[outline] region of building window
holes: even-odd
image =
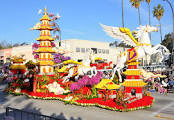
[[[105,49],[102,49],[102,53],[105,54]]]
[[[6,62],[10,62],[10,58],[6,58]]]
[[[90,48],[86,48],[86,52],[89,52],[90,50]]]
[[[101,53],[102,52],[101,49],[98,49],[98,53]]]
[[[81,48],[81,52],[84,53],[85,53],[85,48]]]
[[[76,48],[76,52],[80,52],[80,48]]]
[[[79,59],[76,61],[81,62],[83,61],[83,59]]]
[[[107,54],[109,54],[109,50],[107,48],[106,53]]]
[[[1,65],[5,62],[3,60],[0,60],[0,65]]]
[[[92,49],[94,54],[97,54],[97,48],[90,48]]]

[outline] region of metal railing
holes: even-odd
[[[49,116],[44,115],[36,113],[26,111],[13,108],[9,107],[7,107],[6,110],[6,117],[13,117],[14,119],[15,120],[60,120],[60,119]]]

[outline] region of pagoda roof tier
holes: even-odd
[[[123,74],[128,75],[140,75],[141,73],[142,72],[138,69],[128,69],[124,72],[123,73]]]
[[[54,65],[54,62],[53,61],[49,61],[45,60],[43,61],[38,61],[39,65],[44,66],[50,66]]]
[[[24,65],[13,65],[15,64],[11,65],[9,69],[12,70],[22,70],[26,69],[26,66]]]
[[[44,15],[40,20],[40,21],[45,20],[51,21],[52,20],[48,17],[47,13],[47,9],[45,7],[45,11]]]
[[[39,45],[39,47],[51,47],[52,49],[52,46],[43,46]]]
[[[147,83],[146,83],[142,80],[136,81],[138,80],[128,80],[124,81],[121,85],[122,85],[126,87],[143,87],[147,85]]]
[[[50,26],[46,25],[42,25],[36,30],[52,30],[54,29]]]
[[[109,90],[113,89],[113,90],[121,88],[120,87],[120,85],[118,85],[111,81],[113,80],[110,79],[102,79],[100,83],[96,85],[95,84],[95,88],[102,89],[111,89]]]
[[[49,36],[41,36],[35,40],[40,41],[54,41],[56,39]]]
[[[40,20],[40,21],[45,20],[51,21],[51,20],[48,16],[47,14],[43,16]]]
[[[57,52],[50,47],[41,47],[36,50],[34,51],[37,53],[53,53]]]
[[[137,61],[133,62],[127,63],[127,65],[137,65],[141,63],[139,62],[135,62]]]
[[[22,63],[27,60],[20,57],[15,56],[11,58],[11,61],[14,63]]]

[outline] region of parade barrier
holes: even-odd
[[[9,107],[7,107],[6,110],[6,115],[4,119],[4,120],[8,119],[9,120],[60,120],[60,119],[49,116],[44,115],[32,112],[21,110]]]

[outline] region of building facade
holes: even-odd
[[[0,65],[2,65],[7,62],[8,62],[10,55],[11,57],[12,52],[12,48],[8,48],[10,49],[4,49],[0,50]]]
[[[70,56],[73,60],[80,61],[84,60],[88,54],[91,48],[93,50],[95,54],[93,55],[96,57],[101,57],[104,61],[108,62],[113,61],[111,62],[116,63],[117,59],[117,55],[124,51],[126,49],[121,47],[113,48],[109,46],[109,43],[105,42],[92,41],[86,40],[72,39],[68,39],[70,40],[62,40],[61,42],[62,48],[68,51],[71,51],[68,53],[64,55],[66,56]],[[58,46],[58,44],[60,43],[56,42],[56,46]]]
[[[118,55],[124,51],[126,50],[126,49],[122,47],[118,47],[114,48],[109,46],[109,43],[105,42],[92,41],[86,40],[72,39],[68,39],[66,40],[62,40],[61,45],[63,50],[64,49],[65,51],[69,51],[69,53],[66,53],[65,56],[67,56],[71,57],[71,59],[78,61],[84,60],[87,56],[90,49],[91,49],[95,52],[94,56],[97,57],[101,57],[105,62],[109,62],[112,61],[112,63],[116,64],[117,59],[117,55]],[[8,56],[19,56],[24,55],[24,59],[26,59],[26,63],[29,60],[33,60],[35,63],[36,61],[34,58],[32,47],[32,44],[28,45],[26,45],[15,47],[11,48],[13,49],[5,50],[0,50],[0,53],[1,57],[4,56],[3,59],[5,62],[3,63],[7,62],[4,59],[5,58]],[[56,47],[56,48],[60,48],[57,46],[59,45],[59,41],[55,41]],[[6,51],[6,54],[4,55],[4,51]]]
[[[19,56],[24,55],[24,59],[29,60],[37,61],[34,59],[33,53],[32,55],[33,50],[32,49],[32,45],[30,44],[31,45],[26,45],[15,47],[12,48],[12,50],[11,55],[14,56]]]

